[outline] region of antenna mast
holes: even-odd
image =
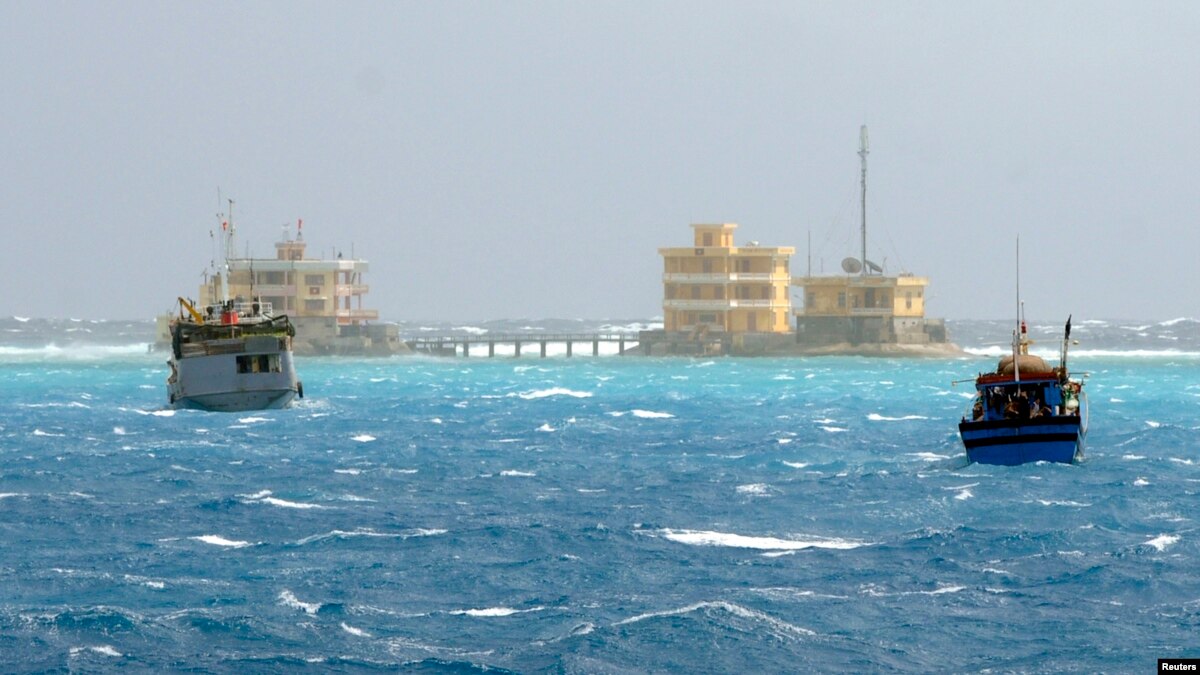
[[[860,146],[859,155],[861,159],[861,231],[862,248],[861,253],[862,275],[868,274],[867,257],[866,222],[867,218],[866,209],[867,170],[868,138],[867,125],[862,125],[860,131]]]

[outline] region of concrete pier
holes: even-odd
[[[523,333],[519,334],[469,335],[448,334],[444,335],[422,335],[404,341],[414,353],[441,355],[460,355],[465,358],[471,356],[470,350],[473,345],[487,345],[487,357],[496,357],[496,344],[513,345],[513,357],[522,357],[522,346],[535,341],[539,347],[539,356],[544,359],[550,356],[548,344],[565,344],[566,357],[574,357],[574,343],[591,343],[591,356],[599,356],[601,343],[616,344],[618,355],[624,356],[630,348],[629,343],[638,344],[637,336],[621,333],[547,334],[542,333]]]

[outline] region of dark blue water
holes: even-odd
[[[971,391],[950,383],[992,367],[995,325],[958,326],[958,339],[985,357],[927,360],[841,358],[668,360],[642,358],[297,360],[308,398],[290,410],[240,414],[165,411],[165,357],[137,344],[40,343],[30,338],[0,350],[0,659],[4,671],[357,671],[682,672],[917,671],[1150,671],[1159,657],[1200,655],[1197,509],[1200,504],[1200,356],[1195,322],[1148,325],[1085,327],[1073,370],[1090,372],[1091,431],[1082,465],[968,466],[954,429]]]

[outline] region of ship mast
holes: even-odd
[[[868,144],[868,134],[866,125],[862,125],[860,131],[860,149],[858,153],[861,159],[861,251],[862,275],[867,275],[868,271],[866,230],[866,189]]]
[[[220,300],[222,307],[228,304],[229,298],[229,281],[230,267],[229,263],[230,253],[234,244],[235,227],[233,223],[233,214],[234,199],[228,198],[228,218],[222,221],[222,244],[223,270],[221,276],[221,295]]]

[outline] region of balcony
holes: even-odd
[[[348,297],[365,295],[369,290],[368,284],[338,284],[335,288],[335,294],[339,297]]]
[[[378,310],[370,309],[352,309],[338,308],[335,315],[338,319],[359,320],[377,320],[379,315]]]
[[[771,282],[788,283],[791,279],[787,273],[749,273],[739,272],[737,273],[663,273],[663,281],[667,283],[688,283],[723,284],[737,282]]]
[[[664,309],[687,310],[719,310],[719,311],[742,308],[763,309],[786,309],[790,307],[790,301],[784,300],[716,299],[664,299],[663,305]]]

